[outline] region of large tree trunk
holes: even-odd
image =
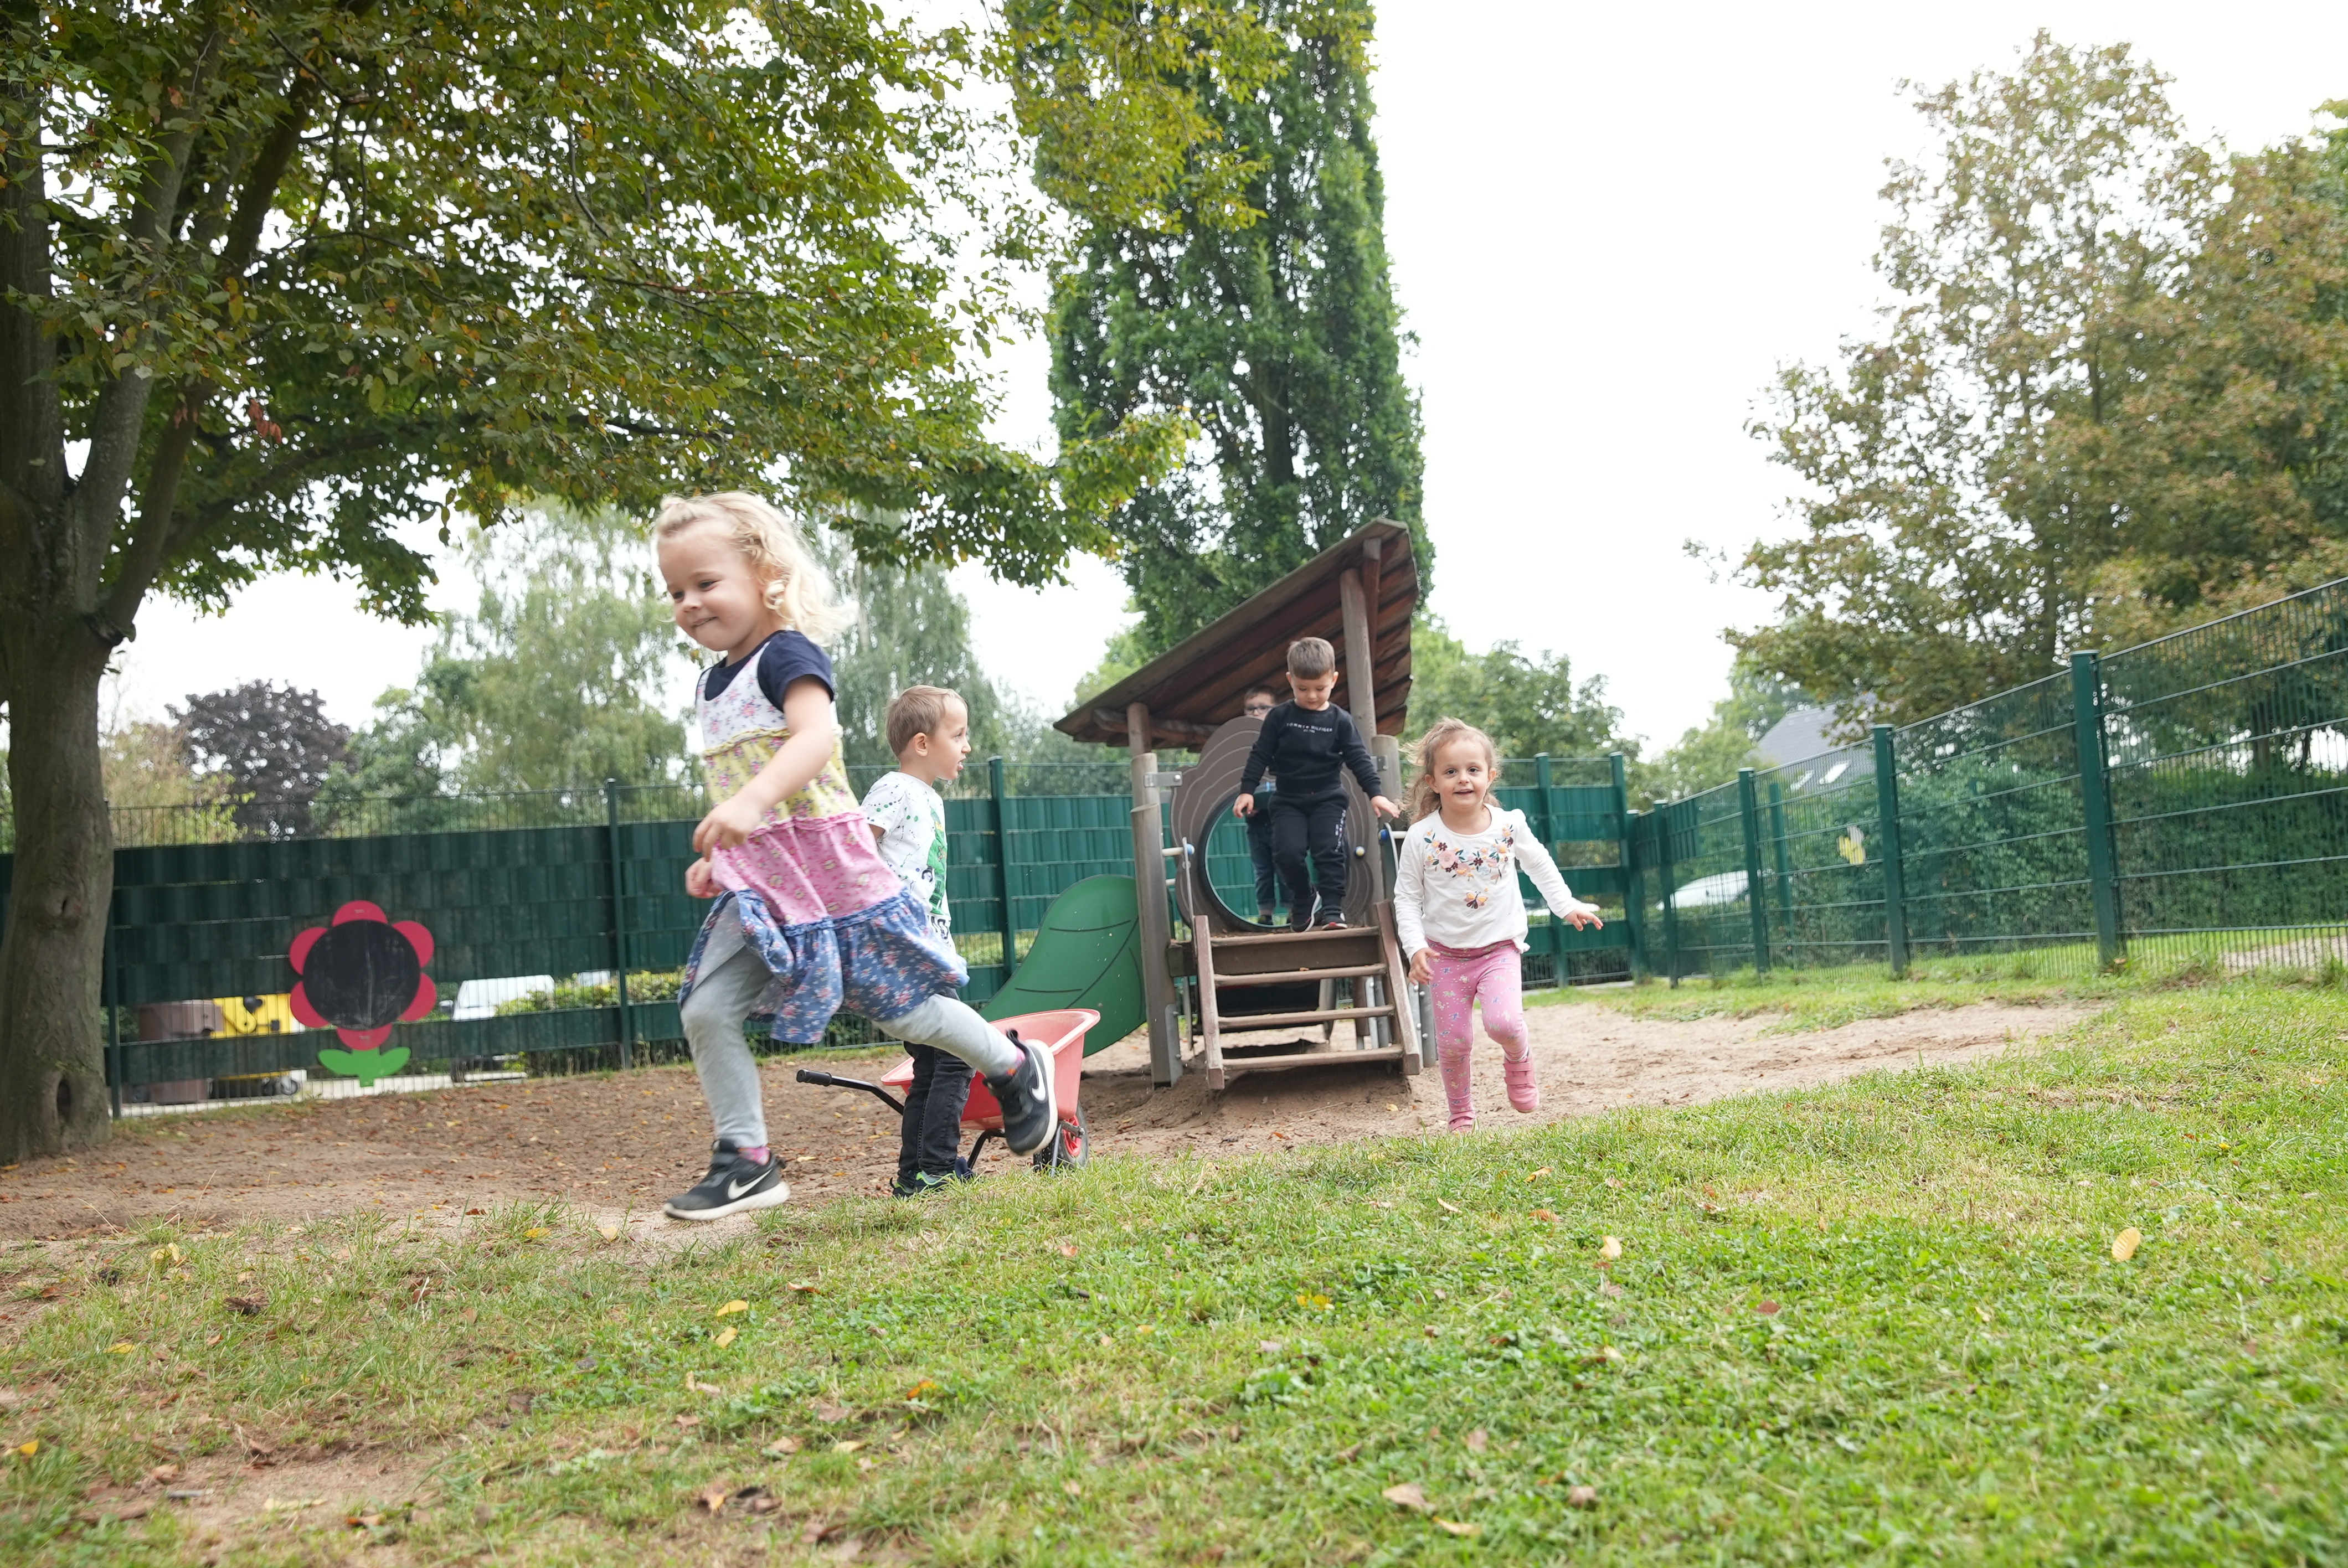
[[[5,936],[0,938],[0,1162],[101,1143],[109,1133],[101,1023],[103,948],[113,883],[112,844],[98,746],[98,701],[109,649],[77,615],[59,607],[0,630],[9,682],[10,769],[16,842]]]

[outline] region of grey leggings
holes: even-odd
[[[738,924],[721,920],[711,935],[693,991],[682,1009],[683,1024],[717,1137],[743,1149],[767,1143],[758,1071],[744,1035],[744,1025],[773,975],[744,941]],[[872,1020],[885,1032],[904,1041],[934,1047],[965,1061],[983,1077],[996,1077],[1009,1071],[1016,1061],[1015,1048],[973,1009],[954,997],[932,997],[900,1018]]]

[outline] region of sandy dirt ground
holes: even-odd
[[[141,1120],[121,1125],[104,1151],[0,1170],[0,1240],[102,1235],[165,1218],[201,1229],[262,1218],[298,1223],[357,1211],[449,1219],[510,1201],[566,1202],[638,1229],[704,1230],[658,1218],[658,1204],[695,1179],[706,1160],[707,1125],[694,1073],[680,1067],[612,1076],[472,1084],[437,1092],[297,1102]],[[1496,1047],[1479,1040],[1474,1065],[1479,1127],[1501,1130],[1626,1105],[1678,1106],[1741,1092],[1828,1083],[1865,1071],[1966,1060],[2068,1028],[2085,1009],[1981,1004],[1796,1033],[1767,1033],[1771,1020],[1636,1020],[1602,1006],[1570,1003],[1530,1008],[1527,1016],[1546,1105],[1530,1118],[1508,1108]],[[1385,1063],[1236,1075],[1220,1096],[1195,1072],[1169,1091],[1149,1087],[1145,1044],[1137,1037],[1088,1060],[1081,1100],[1097,1150],[1162,1158],[1248,1153],[1443,1128],[1446,1119],[1438,1078],[1405,1078]],[[898,1125],[879,1102],[860,1093],[793,1082],[803,1058],[765,1064],[770,1139],[789,1163],[797,1202],[884,1191],[894,1172]],[[876,1078],[888,1058],[825,1063],[833,1071]],[[1019,1168],[996,1143],[981,1163],[983,1173]]]

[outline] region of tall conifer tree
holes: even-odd
[[[1053,390],[1063,439],[1114,428],[1135,411],[1187,412],[1201,429],[1182,470],[1136,497],[1117,521],[1146,651],[1159,652],[1344,534],[1380,516],[1412,528],[1423,578],[1430,561],[1422,522],[1418,403],[1400,374],[1400,327],[1383,233],[1384,190],[1373,130],[1367,50],[1375,16],[1367,0],[1226,0],[1226,16],[1194,4],[1182,15],[1196,47],[1162,54],[1156,65],[1161,85],[1193,107],[1217,135],[1191,144],[1197,179],[1175,182],[1163,207],[1136,212],[1075,204],[1083,227],[1077,262],[1061,281],[1052,317]],[[1237,39],[1267,55],[1262,67],[1233,70],[1221,59]],[[1050,166],[1055,144],[1044,140],[1045,188],[1065,192]]]

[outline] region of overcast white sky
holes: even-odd
[[[1407,370],[1424,397],[1428,520],[1437,552],[1434,606],[1474,648],[1503,639],[1569,654],[1578,674],[1603,674],[1631,728],[1661,745],[1703,719],[1725,685],[1722,626],[1765,620],[1770,605],[1683,554],[1686,538],[1731,550],[1776,529],[1785,478],[1742,428],[1779,363],[1829,358],[1839,338],[1869,331],[1879,296],[1870,270],[1885,157],[1924,153],[1921,122],[1896,90],[1901,77],[1937,83],[1981,66],[2007,67],[2040,26],[2077,45],[2127,40],[2176,78],[2172,97],[2194,130],[2242,149],[2309,129],[2316,105],[2348,95],[2348,5],[1976,4],[1962,8],[1863,5],[1605,7],[1490,0],[1470,6],[1391,0],[1382,8],[1377,95],[1395,289],[1419,344]],[[279,578],[257,585],[222,619],[200,619],[171,604],[149,608],[118,686],[125,715],[152,715],[185,694],[263,676],[316,687],[343,723],[363,723],[381,689],[407,681],[430,634],[371,620],[331,581]],[[966,569],[981,657],[1009,686],[1057,712],[1121,616],[1123,589],[1112,568],[1083,560],[1068,587],[1032,593],[1005,589]],[[1003,435],[1042,446],[1050,433],[1040,347],[1007,359]],[[469,604],[470,588],[451,562],[443,602]]]

